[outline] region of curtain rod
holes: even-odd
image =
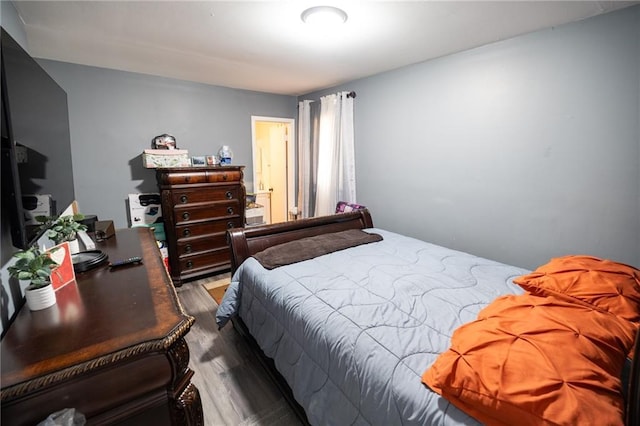
[[[354,91],[349,91],[351,92],[347,93],[347,98],[356,98],[356,92]],[[315,100],[308,100],[311,102],[315,102]]]

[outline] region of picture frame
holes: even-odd
[[[208,166],[214,166],[218,165],[218,161],[216,156],[214,155],[209,155],[205,157],[207,167]]]
[[[202,166],[206,165],[206,163],[205,156],[192,156],[191,158],[191,162],[192,166]]]

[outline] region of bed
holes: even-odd
[[[218,325],[223,328],[230,321],[256,347],[270,372],[300,411],[301,418],[313,425],[458,425],[519,424],[638,424],[638,368],[630,360],[638,343],[636,336],[640,314],[640,271],[628,265],[582,256],[562,258],[531,271],[439,246],[374,227],[367,209],[330,216],[228,231],[232,257],[232,281],[216,314]],[[614,286],[612,297],[583,288],[563,281],[579,262],[588,263],[581,276]]]

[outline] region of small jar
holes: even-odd
[[[232,161],[233,156],[233,152],[232,151],[229,147],[228,145],[223,145],[220,149],[218,153],[219,158],[219,162],[221,166],[228,165],[230,165]]]

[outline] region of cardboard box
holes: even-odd
[[[146,168],[160,168],[183,167],[188,167],[192,165],[187,150],[147,149],[145,149],[142,155],[143,165]]]
[[[95,236],[97,241],[102,241],[111,237],[115,235],[114,225],[112,220],[107,220],[103,221],[97,221],[95,224]]]
[[[130,215],[130,226],[137,226],[158,223],[162,221],[161,199],[160,194],[154,193],[142,193],[138,194],[128,194]]]

